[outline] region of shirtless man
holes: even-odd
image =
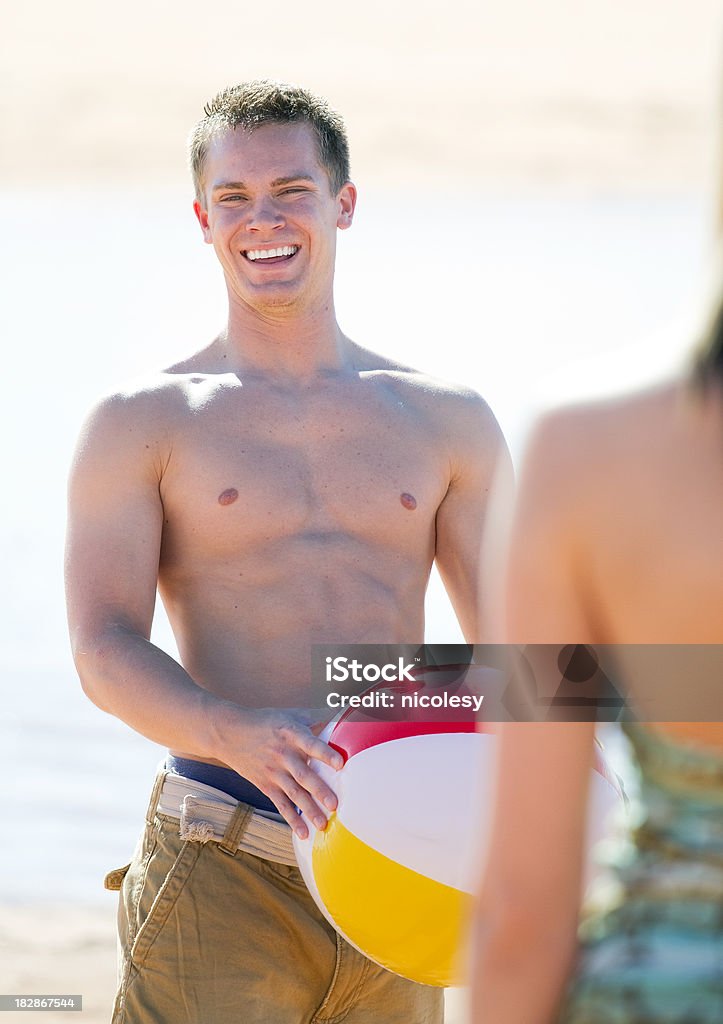
[[[106,883],[121,890],[122,972],[113,1021],[213,1024],[324,1021],[430,1022],[441,1020],[441,993],[380,970],[337,937],[313,904],[294,865],[289,833],[308,834],[297,807],[323,827],[336,798],[307,763],[314,758],[340,768],[340,756],[315,735],[311,714],[292,710],[305,700],[312,643],[421,643],[425,588],[435,559],[467,639],[477,643],[479,547],[488,486],[504,441],[486,404],[470,390],[446,385],[365,350],[341,333],[332,303],[336,232],[351,226],[356,200],[343,124],[323,101],[296,87],[253,82],[218,94],[190,138],[196,214],[206,243],[213,245],[226,279],[229,311],[226,329],[204,350],[100,401],[82,431],[71,479],[67,567],[69,619],[75,661],[85,692],[97,705],[169,750],[172,772],[231,794],[234,807],[210,842],[188,828],[169,780],[162,772],[154,788],[145,831],[130,868],[112,872]],[[157,586],[178,642],[180,664],[149,642]],[[379,259],[411,258],[392,226],[379,243]]]

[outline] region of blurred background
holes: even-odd
[[[354,228],[339,237],[337,309],[341,326],[354,340],[482,392],[497,415],[516,459],[533,415],[550,404],[635,386],[668,372],[685,357],[700,308],[717,200],[715,125],[721,6],[713,0],[662,3],[658,0],[509,0],[340,4],[321,2],[208,8],[182,0],[111,5],[93,0],[43,1],[5,9],[1,85],[0,218],[6,379],[1,410],[6,481],[3,514],[3,699],[0,705],[0,768],[10,783],[3,800],[0,887],[0,992],[84,992],[87,1024],[107,1019],[112,995],[115,897],[101,889],[104,872],[129,861],[160,750],[93,707],[80,693],[66,641],[62,586],[65,481],[75,439],[86,410],[100,393],[143,371],[169,363],[207,343],[224,324],[225,298],[221,274],[194,221],[184,142],[208,98],[225,85],[256,76],[295,81],[325,95],[347,120],[359,203]],[[457,642],[460,635],[436,577],[428,597],[428,641]],[[154,639],[172,652],[173,640],[159,608]]]

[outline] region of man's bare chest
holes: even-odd
[[[173,436],[171,456],[161,485],[167,539],[223,555],[227,549],[237,554],[292,537],[329,543],[337,541],[387,542],[402,551],[427,543],[436,513],[449,485],[449,457],[422,414],[402,402],[368,392],[364,394],[323,395],[312,400],[282,400],[272,394],[227,394],[191,409]]]

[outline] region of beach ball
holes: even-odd
[[[344,756],[344,767],[337,772],[318,761],[310,762],[337,795],[338,805],[321,832],[304,816],[310,835],[305,841],[293,836],[296,857],[304,880],[323,915],[349,943],[377,964],[408,979],[437,987],[463,983],[462,942],[480,872],[482,842],[490,818],[495,726],[476,721],[470,713],[420,716],[398,721],[357,708],[344,711],[328,724],[320,736]],[[622,800],[618,782],[598,749],[592,778],[588,835],[597,838],[608,812]]]

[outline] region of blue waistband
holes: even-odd
[[[166,760],[166,769],[186,778],[191,779],[218,789],[238,800],[251,806],[258,810],[278,812],[277,808],[267,796],[251,782],[229,768],[190,759],[176,757],[168,753]]]

